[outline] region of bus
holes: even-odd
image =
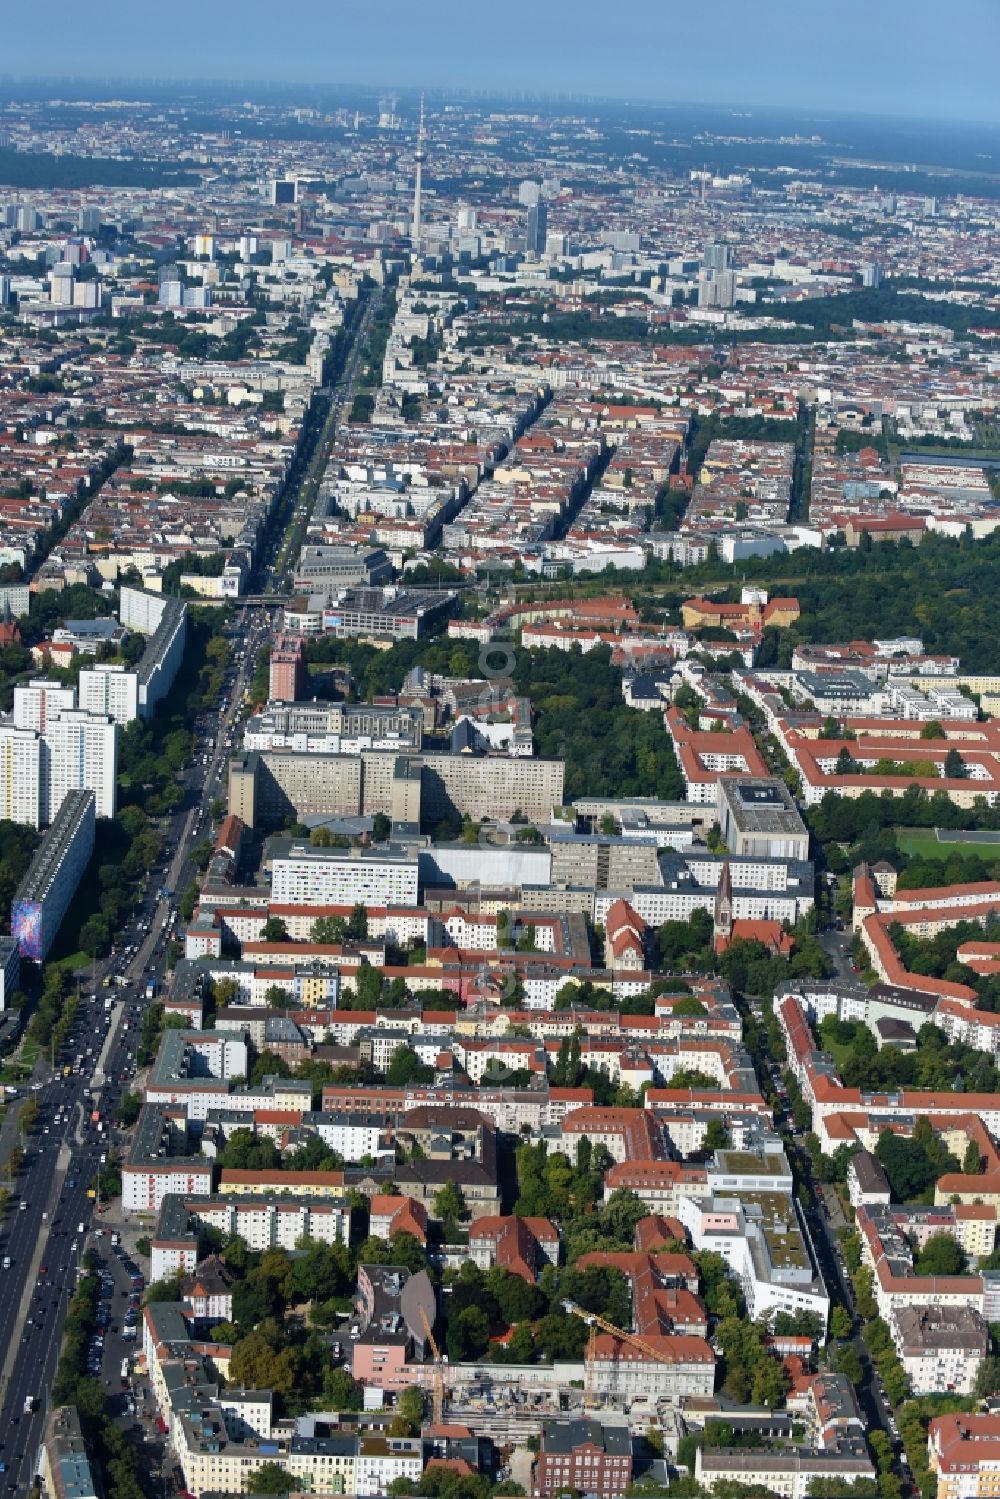
[[[126,1356],[122,1361],[121,1368],[121,1383],[123,1387],[127,1387],[129,1375],[129,1360]]]

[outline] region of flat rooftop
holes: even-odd
[[[806,833],[805,826],[789,791],[782,781],[775,777],[743,777],[723,776],[719,781],[720,791],[739,831],[749,833]]]

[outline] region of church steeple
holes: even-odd
[[[717,942],[721,937],[727,944],[731,936],[733,925],[733,907],[731,877],[729,862],[727,859],[723,864],[716,895],[714,910],[714,936]]]

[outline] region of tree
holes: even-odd
[[[703,1016],[707,1014],[706,1006],[693,994],[684,995],[671,1006],[671,1015],[688,1017]]]
[[[433,1202],[435,1216],[449,1225],[457,1224],[466,1214],[466,1203],[461,1187],[456,1183],[450,1180],[435,1194]]]
[[[933,1159],[918,1136],[919,1125],[928,1121],[922,1119],[909,1140],[885,1130],[881,1135],[876,1148],[876,1155],[886,1172],[892,1189],[894,1201],[905,1202],[913,1201],[931,1189],[944,1167],[940,1162]]]
[[[356,972],[355,987],[358,1009],[375,1009],[382,998],[383,984],[382,970],[374,967],[368,962],[367,958],[363,958]]]
[[[172,1302],[180,1299],[180,1284],[185,1274],[184,1270],[179,1270],[170,1275],[156,1282],[146,1288],[144,1299],[147,1304],[162,1302]]]
[[[499,1315],[507,1326],[531,1322],[545,1310],[545,1298],[540,1289],[522,1277],[500,1267],[495,1267],[486,1272],[484,1279],[485,1287],[496,1303]]]
[[[210,1341],[230,1346],[235,1343],[239,1335],[237,1326],[233,1322],[225,1321],[210,1327],[209,1335]]]
[[[268,1006],[283,1009],[287,1008],[295,1004],[295,996],[288,990],[278,985],[269,985],[265,992],[265,999]]]
[[[454,1362],[478,1358],[485,1352],[489,1341],[489,1323],[486,1313],[478,1306],[465,1307],[456,1317],[450,1318],[447,1339],[448,1357]]]
[[[980,1364],[976,1374],[974,1393],[979,1399],[984,1399],[994,1395],[1000,1390],[1000,1358],[993,1356],[987,1356]]]
[[[728,1129],[724,1121],[718,1118],[714,1118],[709,1121],[702,1142],[701,1149],[706,1152],[712,1152],[727,1148],[729,1144],[729,1136]]]
[[[291,1077],[291,1068],[284,1058],[274,1052],[263,1051],[257,1057],[251,1070],[250,1079],[251,1084],[255,1087],[260,1085],[267,1076]]]
[[[269,917],[261,929],[261,940],[268,943],[276,943],[287,942],[289,938],[288,928],[283,919],[278,917]]]
[[[369,933],[367,910],[363,904],[357,902],[353,907],[347,922],[347,936],[356,941],[362,941],[367,940]]]
[[[413,1274],[426,1269],[428,1264],[427,1257],[419,1240],[406,1231],[397,1231],[389,1240],[389,1256],[388,1263],[401,1265]]]
[[[955,747],[948,750],[944,761],[943,772],[944,776],[949,779],[964,779],[968,775],[966,764],[959,751]]]
[[[233,1288],[232,1303],[232,1317],[240,1331],[241,1335],[252,1333],[255,1328],[274,1311],[274,1299],[263,1282],[248,1279],[236,1282]]]
[[[192,880],[181,897],[178,908],[181,919],[186,922],[191,920],[200,894],[199,888],[196,880]]]
[[[955,1239],[946,1234],[936,1234],[929,1237],[914,1264],[915,1271],[918,1275],[929,1276],[954,1276],[962,1274],[967,1266],[967,1256]]]
[[[433,1069],[422,1063],[413,1048],[404,1045],[398,1047],[393,1054],[386,1071],[386,1080],[389,1085],[396,1087],[406,1086],[415,1082],[425,1083],[433,1080]]]
[[[631,1190],[624,1188],[616,1188],[608,1199],[602,1214],[602,1227],[606,1236],[614,1239],[624,1246],[631,1248],[634,1240],[635,1229],[639,1221],[647,1215],[648,1209],[641,1199]]]
[[[236,1129],[230,1136],[220,1158],[220,1164],[227,1168],[242,1170],[271,1170],[280,1167],[281,1158],[275,1142],[269,1136],[259,1136],[249,1129]]]
[[[415,1436],[419,1434],[424,1412],[424,1398],[421,1390],[412,1386],[401,1392],[396,1405],[396,1416],[402,1428],[397,1434],[402,1436]]]
[[[837,1347],[835,1356],[838,1371],[842,1374],[854,1385],[860,1385],[863,1378],[863,1371],[859,1355],[852,1343],[843,1343]]]
[[[130,1091],[123,1095],[117,1110],[117,1118],[119,1125],[123,1128],[130,1128],[137,1120],[142,1106],[143,1096],[139,1091]]]
[[[247,1493],[261,1495],[285,1495],[298,1486],[295,1477],[275,1462],[265,1462],[247,1479]]]
[[[860,768],[859,762],[855,759],[846,746],[842,746],[839,752],[835,763],[834,774],[839,777],[857,774]]]
[[[323,1302],[344,1294],[349,1290],[353,1279],[348,1251],[342,1244],[328,1245],[307,1239],[302,1242],[301,1249],[291,1260],[286,1285],[290,1298],[306,1301]]]
[[[975,1141],[970,1138],[963,1159],[963,1173],[969,1175],[979,1175],[981,1168],[981,1158],[979,1148]]]
[[[361,1386],[355,1382],[347,1369],[342,1367],[326,1367],[323,1378],[323,1401],[336,1411],[352,1411],[362,1409],[363,1395]]]
[[[217,1007],[223,1007],[235,1004],[240,996],[240,987],[238,981],[232,978],[221,978],[214,981],[213,988],[213,996]]]
[[[262,1389],[271,1388],[283,1395],[289,1395],[295,1390],[299,1372],[299,1358],[294,1348],[286,1347],[277,1350],[259,1328],[238,1341],[233,1350],[230,1363],[230,1374],[233,1381],[249,1388]]]
[[[314,943],[322,945],[337,945],[342,943],[347,935],[347,920],[342,917],[320,917],[315,920],[310,929],[310,940]]]
[[[852,1330],[852,1320],[850,1314],[845,1307],[839,1305],[832,1308],[830,1320],[830,1337],[838,1341],[850,1338]]]

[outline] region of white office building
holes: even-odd
[[[63,713],[48,724],[42,736],[44,746],[42,802],[45,822],[52,823],[68,790],[91,789],[95,792],[97,817],[113,818],[117,804],[117,778],[118,724],[107,715],[93,715],[78,709]]]
[[[353,849],[329,849],[293,844],[272,863],[272,902],[279,905],[353,905],[359,902],[367,906],[416,905],[418,890],[418,859],[413,855],[386,852],[370,853]]]
[[[121,725],[126,725],[139,717],[139,682],[138,673],[119,664],[100,664],[81,670],[79,677],[79,707],[89,713],[108,716]]]

